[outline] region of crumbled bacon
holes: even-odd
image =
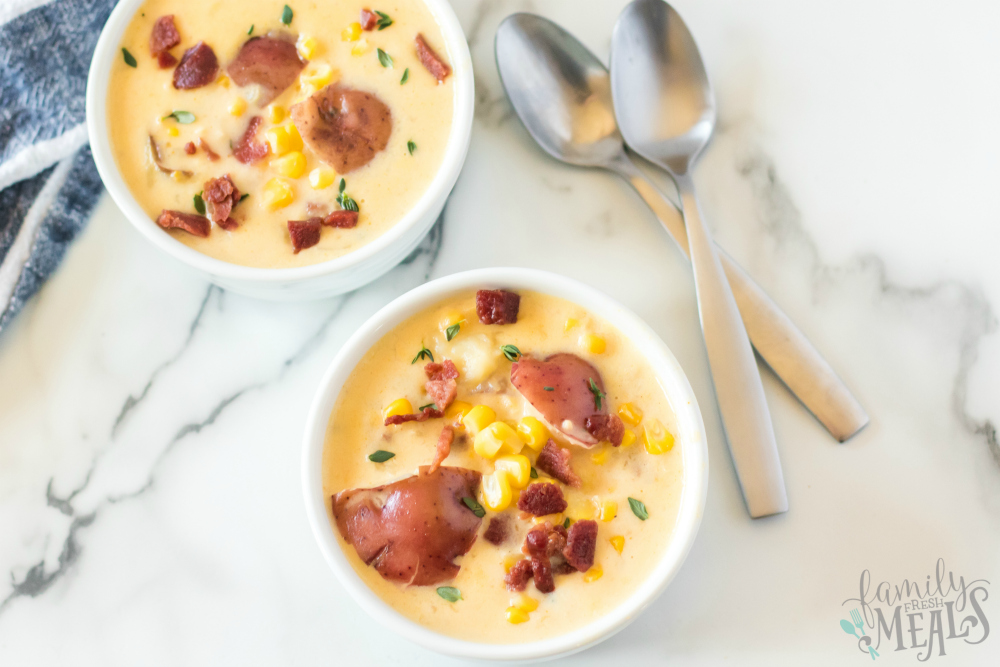
[[[439,418],[443,417],[443,411],[428,407],[424,407],[421,412],[408,414],[394,415],[386,418],[384,422],[384,426],[396,425],[411,421],[423,422],[430,418]]]
[[[159,56],[180,43],[181,39],[178,31],[174,22],[174,15],[165,15],[158,18],[154,24],[152,29],[149,44],[152,56]]]
[[[577,572],[575,568],[565,560],[560,560],[555,564],[553,566],[553,574],[558,575],[562,575],[569,574]]]
[[[216,161],[221,158],[217,153],[213,151],[206,141],[202,138],[198,138],[198,145],[206,154],[210,161]]]
[[[459,374],[452,360],[444,359],[442,363],[436,363],[432,362],[425,365],[424,370],[429,379],[425,384],[425,389],[428,395],[440,410],[445,410],[454,400],[457,394],[457,384],[456,380]]]
[[[258,116],[254,116],[250,120],[247,128],[243,135],[233,148],[233,156],[242,163],[247,164],[255,163],[264,157],[269,153],[270,148],[267,143],[258,143],[255,141],[257,132],[263,121],[262,117]]]
[[[377,14],[366,8],[363,8],[360,12],[360,24],[363,30],[370,31],[376,27],[379,18]]]
[[[182,229],[196,236],[205,238],[209,235],[211,226],[208,219],[200,215],[164,209],[158,217],[156,221],[159,226],[165,229],[175,228]]]
[[[567,530],[561,525],[554,526],[548,521],[537,525],[528,531],[521,551],[532,558],[548,558],[561,555],[566,543]]]
[[[289,220],[287,224],[291,241],[295,254],[297,254],[302,250],[315,246],[320,241],[321,225],[321,218],[310,218],[302,221]]]
[[[519,308],[520,295],[504,290],[478,290],[476,296],[476,305],[478,317],[483,324],[516,324]]]
[[[548,558],[532,558],[531,561],[534,584],[538,591],[544,593],[549,593],[555,590],[552,567]]]
[[[347,210],[335,210],[325,217],[323,224],[329,226],[337,228],[354,228],[358,224],[359,212]]]
[[[623,439],[625,427],[623,422],[617,415],[609,414],[595,414],[586,418],[585,423],[585,429],[599,441],[607,441],[616,447],[621,445]]]
[[[550,438],[539,454],[535,462],[535,468],[568,485],[577,488],[581,485],[581,481],[570,466],[571,453],[568,449],[560,447]]]
[[[506,515],[501,514],[491,518],[487,528],[484,534],[484,539],[491,544],[498,546],[505,542],[509,536],[510,526],[510,518]]]
[[[178,89],[195,89],[206,85],[214,81],[218,72],[218,60],[212,48],[203,42],[198,43],[184,52],[178,65],[173,74],[173,86]]]
[[[450,453],[452,443],[454,439],[454,430],[452,426],[446,425],[442,430],[437,443],[434,458],[427,470],[430,474],[436,471],[441,464],[447,457]]]
[[[451,72],[450,66],[446,64],[428,44],[422,34],[418,34],[415,39],[416,48],[418,56],[421,62],[430,73],[436,78],[439,83],[443,81]]]
[[[167,69],[176,65],[179,60],[168,51],[164,51],[157,55],[156,57],[158,65],[161,69]]]
[[[593,565],[596,546],[598,526],[594,520],[581,520],[572,524],[569,529],[563,554],[567,562],[580,572],[585,572]]]
[[[543,516],[562,512],[567,508],[567,503],[564,498],[562,492],[557,485],[550,483],[536,483],[528,486],[521,494],[518,500],[518,508],[523,511],[536,516]]]
[[[532,561],[528,559],[522,559],[515,563],[505,577],[505,582],[506,586],[509,591],[521,591],[525,590],[528,580],[533,576],[533,570]]]
[[[192,142],[187,142],[184,147],[185,154],[192,155],[197,152],[197,146]]]
[[[233,231],[239,227],[239,223],[231,217],[216,223],[219,227],[226,231]]]
[[[229,217],[233,208],[239,202],[240,193],[228,173],[221,177],[210,179],[204,183],[203,198],[207,205],[209,216],[213,222],[226,229],[233,229],[239,225]]]

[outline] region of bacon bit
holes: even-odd
[[[212,150],[208,144],[203,138],[198,138],[198,145],[206,154],[210,161],[216,161],[221,158],[217,153]]]
[[[180,43],[181,39],[178,31],[174,22],[174,15],[164,15],[157,19],[152,28],[149,45],[152,56],[159,56]]]
[[[532,558],[531,561],[534,584],[538,591],[544,593],[549,593],[555,590],[552,567],[550,561],[546,558]]]
[[[520,295],[504,290],[478,290],[476,296],[476,305],[478,317],[483,324],[511,324],[516,323],[519,310]]]
[[[294,254],[298,254],[302,250],[315,246],[320,241],[321,223],[321,218],[311,218],[301,221],[289,220],[287,223],[292,245],[294,250]]]
[[[184,90],[200,88],[214,81],[219,69],[217,57],[212,48],[203,42],[198,42],[197,44],[184,52],[179,63],[174,71],[173,84],[175,88]]]
[[[499,515],[492,517],[484,534],[484,539],[493,545],[498,546],[505,542],[509,536],[510,528],[510,518],[506,515]]]
[[[528,531],[521,551],[532,558],[548,558],[561,555],[566,544],[567,530],[561,525],[555,526],[548,521],[537,525]]]
[[[227,224],[233,207],[239,202],[240,193],[228,173],[221,177],[210,179],[204,183],[203,198],[207,205],[210,219],[217,224],[226,228],[223,224]],[[231,225],[235,228],[237,223],[233,221]]]
[[[167,229],[176,228],[184,230],[193,235],[204,238],[209,236],[211,226],[208,219],[200,215],[164,209],[158,217],[156,221],[161,228]]]
[[[396,425],[411,421],[423,422],[430,418],[439,418],[443,417],[443,411],[428,407],[426,407],[421,412],[408,414],[395,415],[385,418],[384,426]]]
[[[599,441],[609,441],[613,446],[617,447],[621,445],[623,438],[625,429],[624,424],[617,415],[609,414],[595,414],[585,419],[585,429]]]
[[[533,576],[533,570],[532,561],[528,559],[522,559],[515,563],[505,577],[505,582],[506,586],[509,591],[524,591],[527,585],[528,580]]]
[[[266,143],[261,144],[255,142],[256,134],[260,126],[263,122],[263,118],[259,116],[255,116],[250,119],[247,129],[244,134],[233,148],[233,156],[242,163],[247,164],[251,164],[256,162],[265,157],[270,152],[270,146]]]
[[[439,409],[444,410],[455,400],[457,393],[457,383],[458,371],[452,360],[444,359],[442,363],[429,363],[425,365],[424,370],[429,379],[425,384],[425,391]]]
[[[192,155],[197,152],[197,146],[192,142],[187,142],[184,147],[185,154]]]
[[[239,227],[239,223],[231,217],[216,223],[219,227],[226,231],[233,231]]]
[[[431,464],[427,469],[428,473],[432,473],[437,470],[450,453],[452,443],[454,439],[454,430],[450,425],[446,425],[442,430],[436,446],[435,456]]]
[[[167,175],[173,174],[176,171],[187,177],[193,176],[192,172],[185,170],[176,170],[165,167],[162,163],[162,154],[159,146],[151,134],[149,135],[148,146],[150,158],[156,168],[161,172]]]
[[[578,571],[570,564],[564,560],[560,560],[557,564],[553,566],[553,574],[557,575],[561,575],[570,574]]]
[[[170,53],[165,51],[156,56],[158,66],[162,69],[167,69],[177,64],[177,58]]]
[[[418,34],[415,39],[416,48],[418,56],[421,62],[425,67],[437,80],[440,84],[451,73],[451,69],[436,53],[427,43],[422,34]]]
[[[560,447],[550,438],[536,459],[535,466],[538,470],[547,474],[563,483],[575,488],[579,488],[582,482],[570,466],[571,452],[567,449]]]
[[[322,224],[337,228],[354,228],[358,224],[359,212],[346,210],[336,210],[325,217]]]
[[[360,12],[360,23],[363,30],[367,31],[371,31],[376,27],[379,18],[377,14],[366,8],[363,8]]]
[[[567,562],[580,572],[586,572],[593,564],[596,546],[598,527],[596,521],[590,520],[581,520],[572,524],[569,529],[563,554]]]
[[[536,483],[528,486],[521,494],[518,500],[518,508],[535,516],[543,516],[562,512],[566,509],[567,504],[559,487],[552,483]]]

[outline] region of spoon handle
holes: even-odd
[[[869,423],[868,415],[849,389],[815,347],[759,285],[722,249],[716,246],[720,260],[727,277],[751,342],[759,355],[797,398],[839,442],[845,442]],[[628,181],[651,209],[685,254],[690,257],[687,235],[681,215],[674,204],[664,196],[629,159],[625,158],[614,165],[613,170]]]
[[[685,219],[701,323],[718,404],[727,440],[749,513],[756,518],[787,511],[788,505],[782,471],[769,412],[757,364],[732,291],[708,230],[703,220],[690,176],[685,174],[676,177]]]

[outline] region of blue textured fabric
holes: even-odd
[[[39,142],[59,137],[85,122],[85,94],[87,74],[99,34],[116,2],[112,0],[57,0],[30,11],[0,26],[0,162],[5,162]],[[22,272],[9,304],[0,303],[0,330],[4,327],[58,266],[69,244],[83,227],[101,193],[101,185],[89,149],[85,148],[72,157],[72,171],[43,220],[32,245],[31,257]],[[37,174],[29,174],[0,193],[0,262],[4,261],[32,203],[53,171],[51,167]]]

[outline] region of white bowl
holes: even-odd
[[[492,660],[539,660],[568,654],[587,648],[622,629],[659,596],[679,570],[695,538],[702,517],[707,488],[708,464],[705,432],[697,401],[682,369],[663,341],[636,315],[606,295],[574,280],[542,271],[516,268],[491,268],[460,273],[434,280],[402,295],[376,313],[345,343],[326,373],[312,405],[306,424],[302,468],[305,505],[312,531],[327,562],[353,598],[375,619],[404,637],[427,648],[457,657]],[[625,602],[598,619],[572,632],[540,641],[518,644],[490,644],[467,641],[439,634],[401,615],[375,594],[355,572],[338,543],[326,507],[330,499],[322,494],[321,463],[328,423],[341,388],[363,355],[382,337],[401,322],[456,293],[478,288],[501,288],[531,290],[572,301],[615,325],[643,353],[675,410],[677,419],[676,439],[683,458],[683,487],[673,537],[650,575]]]
[[[144,0],[121,0],[112,13],[99,38],[89,73],[86,102],[87,124],[94,160],[107,190],[126,217],[151,243],[178,260],[206,275],[208,279],[226,289],[256,297],[274,300],[298,300],[317,299],[356,289],[386,273],[413,251],[438,218],[463,166],[470,140],[474,105],[474,88],[472,62],[465,35],[453,10],[447,0],[420,0],[428,6],[441,29],[447,55],[453,70],[454,104],[452,125],[444,157],[437,174],[415,206],[395,225],[370,243],[348,254],[326,262],[297,268],[270,269],[241,266],[210,257],[190,248],[166,233],[142,209],[122,178],[111,147],[106,109],[111,63],[120,56],[119,46],[125,30]]]

